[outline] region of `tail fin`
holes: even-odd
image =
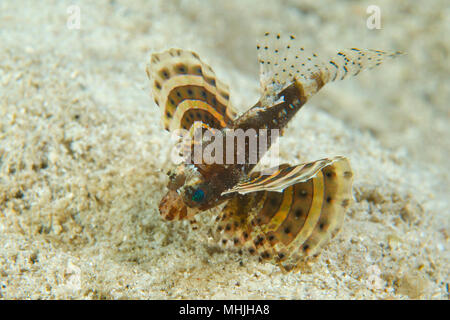
[[[308,99],[327,83],[336,80],[342,80],[351,76],[355,76],[364,70],[373,68],[381,64],[385,59],[394,57],[403,53],[400,52],[386,52],[378,50],[353,48],[340,51],[333,57],[329,59],[322,59],[314,52],[307,50],[296,43],[294,35],[286,37],[279,34],[274,34],[266,32],[261,42],[257,44],[258,53],[258,60],[260,64],[260,76],[263,95],[266,99],[273,99],[280,90],[296,81],[302,84],[306,98]]]

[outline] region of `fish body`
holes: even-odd
[[[328,82],[344,79],[381,64],[385,58],[395,57],[398,53],[353,48],[340,51],[332,58],[323,60],[315,53],[298,46],[294,36],[283,37],[279,34],[266,33],[257,46],[260,67],[261,97],[255,105],[238,117],[231,104],[228,86],[217,79],[211,67],[202,61],[195,52],[178,49],[153,54],[147,69],[155,102],[161,109],[163,126],[169,131],[184,130],[191,139],[185,146],[185,161],[169,174],[168,193],[162,198],[159,208],[162,217],[167,220],[192,219],[196,214],[227,202],[217,219],[218,231],[224,244],[228,243],[245,249],[264,261],[271,260],[278,264],[285,271],[293,270],[304,257],[317,254],[326,243],[337,234],[344,220],[345,213],[352,201],[352,183],[353,175],[348,159],[341,155],[296,165],[283,164],[268,172],[259,172],[254,169],[302,106]]]

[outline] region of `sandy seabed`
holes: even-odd
[[[241,1],[237,0],[221,1],[7,1],[0,1],[0,298],[5,299],[178,299],[182,298],[301,299],[449,299],[449,185],[449,91],[450,9],[446,0],[435,0],[424,5],[419,1]],[[347,214],[341,233],[324,249],[319,257],[303,264],[299,273],[283,274],[278,267],[221,247],[213,239],[215,210],[203,213],[195,231],[188,222],[167,223],[160,218],[157,205],[165,191],[170,160],[169,134],[162,129],[159,111],[151,98],[145,67],[151,53],[172,47],[194,50],[215,69],[218,77],[230,85],[232,103],[241,113],[256,102],[260,93],[255,41],[265,31],[293,33],[304,46],[330,52],[349,47],[401,50],[407,54],[349,81],[329,84],[300,111],[286,131],[280,147],[282,160],[297,163],[340,154],[350,158],[355,175],[354,186],[355,203]],[[366,25],[368,5],[378,5],[381,10],[381,30],[369,30]],[[68,28],[70,5],[80,8],[80,29]]]

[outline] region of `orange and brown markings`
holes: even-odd
[[[208,158],[192,167],[180,166],[179,178],[170,178],[169,191],[160,204],[160,213],[168,220],[188,219],[198,212],[206,210],[218,205],[224,201],[228,202],[218,217],[218,230],[223,236],[223,243],[231,243],[259,256],[260,260],[272,260],[280,265],[283,270],[293,270],[304,257],[313,255],[339,232],[344,220],[345,212],[351,204],[352,173],[348,160],[340,156],[318,160],[293,166],[283,165],[270,176],[252,171],[268,148],[258,148],[255,164],[250,156],[250,138],[244,141],[244,164],[238,163],[238,142],[231,145],[235,154],[234,165],[222,165],[214,162],[217,152],[216,145],[206,139],[196,140],[197,129],[221,132],[224,138],[230,137],[233,129],[269,129],[278,129],[280,134],[302,106],[327,83],[356,75],[361,71],[375,67],[387,58],[396,57],[400,52],[390,53],[378,50],[350,48],[342,50],[330,58],[322,59],[316,54],[296,44],[294,36],[285,37],[267,32],[261,42],[257,46],[262,96],[255,105],[236,119],[230,103],[228,87],[217,79],[211,67],[202,61],[195,52],[178,49],[172,49],[152,55],[147,70],[155,102],[160,107],[164,126],[167,130],[186,129],[195,138],[183,146],[183,155],[196,155],[196,150],[213,151]],[[278,136],[268,133],[266,137],[269,147]],[[191,202],[189,198],[194,185],[196,189]],[[229,163],[226,155],[231,152],[224,152],[224,163]],[[182,171],[188,167],[189,175]],[[198,145],[205,149],[192,148]],[[191,174],[191,169],[195,169],[195,174]]]
[[[321,184],[323,187],[322,192],[315,192],[313,196],[314,202],[318,199],[316,209],[312,204],[309,215],[313,215],[315,209],[319,214],[316,220],[310,225],[310,229],[307,239],[298,239],[294,240],[295,245],[292,249],[298,247],[296,254],[292,256],[304,256],[315,255],[319,249],[337,234],[343,222],[346,211],[352,200],[351,189],[353,175],[349,163],[347,159],[342,159],[322,169],[321,176],[316,176],[313,180],[315,185],[319,190]],[[295,260],[291,259],[291,263],[295,264]],[[318,209],[320,202],[320,210]]]
[[[273,245],[279,242],[286,246],[295,239],[296,235],[302,230],[312,204],[313,192],[313,182],[311,180],[306,182],[297,184],[289,188],[293,188],[293,196],[289,211],[286,217],[275,231],[271,231],[268,235],[269,239]]]
[[[259,192],[257,193],[253,193],[249,195],[237,195],[229,201],[217,218],[219,224],[216,231],[223,232],[224,237],[222,241],[225,244],[228,240],[232,240],[235,245],[241,245],[252,239],[250,237],[253,227],[249,213],[260,205],[261,201],[263,204],[265,197],[264,192]]]
[[[293,166],[290,166],[286,164],[282,164],[277,171],[270,175],[256,175],[252,176],[250,180],[244,183],[240,183],[239,185],[242,189],[242,187],[251,186],[253,187],[258,186],[262,186],[267,185],[271,183],[279,181],[282,178],[287,175],[297,167]]]
[[[180,124],[180,128],[187,130],[192,126],[195,121],[200,121],[209,126],[206,128],[223,128],[221,119],[217,119],[210,113],[206,110],[200,109],[187,109],[183,115]]]
[[[274,173],[270,175],[258,175],[254,176],[249,180],[238,184],[226,192],[227,193],[237,192],[246,193],[265,190],[270,191],[275,191],[280,192],[289,186],[307,180],[311,178],[325,167],[329,165],[335,161],[339,161],[340,157],[333,158],[329,158],[317,160],[313,162],[301,164],[296,166],[291,166],[286,164],[280,165],[279,169]]]
[[[273,259],[277,262],[286,262],[295,265],[301,257],[313,254],[329,240],[335,236],[341,225],[347,208],[351,201],[351,187],[352,173],[347,159],[342,158],[323,168],[311,179],[289,186],[281,192],[267,191],[252,192],[245,195],[238,195],[231,199],[218,219],[220,220],[219,231],[224,230],[227,235],[225,242],[229,239],[233,239],[234,245],[244,245],[251,254],[258,254],[261,260]]]
[[[160,54],[152,54],[151,63],[147,68],[147,73],[152,82],[153,96],[156,104],[164,110],[162,114],[163,124],[167,130],[174,130],[180,128],[190,129],[194,121],[200,121],[214,128],[222,128],[230,125],[234,116],[229,100],[228,86],[216,79],[215,74],[211,67],[201,61],[196,53],[178,49],[171,49]],[[197,113],[189,110],[202,110]]]

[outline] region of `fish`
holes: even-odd
[[[184,130],[189,138],[183,145],[184,161],[169,173],[168,191],[161,200],[159,209],[162,219],[169,221],[192,219],[199,213],[223,205],[216,219],[220,244],[234,246],[258,257],[260,261],[276,263],[284,273],[299,269],[300,262],[311,256],[317,256],[325,245],[338,234],[344,222],[345,215],[353,201],[352,190],[353,174],[348,157],[336,156],[294,165],[284,163],[269,170],[260,171],[257,166],[271,147],[283,134],[288,124],[307,101],[328,83],[356,76],[362,71],[376,67],[387,59],[395,57],[403,53],[368,49],[351,48],[342,50],[332,57],[325,59],[318,54],[299,45],[294,35],[287,36],[276,33],[266,32],[257,43],[261,96],[257,103],[239,116],[230,102],[229,87],[217,78],[213,69],[192,51],[175,48],[152,54],[146,69],[154,101],[160,107],[163,127],[170,132]],[[207,148],[214,149],[211,141],[201,135],[209,131],[224,150],[216,149],[214,159],[202,157]],[[200,150],[200,158],[191,161],[196,150]],[[236,132],[245,134],[243,139],[236,138]],[[201,138],[194,138],[198,131]],[[253,138],[257,147],[251,142]]]

